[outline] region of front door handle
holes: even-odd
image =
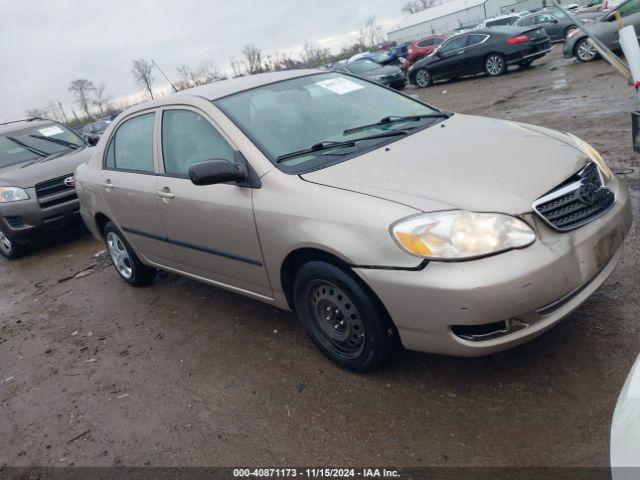
[[[171,199],[175,198],[175,195],[169,191],[167,190],[160,190],[156,191],[156,193],[158,196],[164,199]]]

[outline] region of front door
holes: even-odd
[[[434,79],[443,78],[453,78],[465,74],[466,50],[466,35],[459,35],[445,42],[433,57],[427,68],[429,69]]]
[[[109,210],[108,214],[110,218],[123,233],[136,252],[151,261],[163,264],[173,258],[173,251],[170,245],[164,241],[166,234],[157,204],[156,187],[156,174],[154,166],[154,134],[155,112],[141,114],[124,121],[111,136],[104,160],[100,186],[101,194]]]
[[[189,165],[206,160],[221,159],[235,163],[235,150],[204,113],[189,107],[165,108],[162,113],[160,148],[164,175],[158,176],[156,185],[158,204],[167,233],[168,240],[174,248],[178,267],[182,271],[227,286],[271,297],[271,291],[264,266],[252,209],[252,189],[231,183],[202,186],[195,186],[188,177]]]

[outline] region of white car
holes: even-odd
[[[640,356],[638,356],[624,385],[616,406],[612,420],[610,453],[612,476],[612,480],[637,480],[640,476]]]

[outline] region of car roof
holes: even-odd
[[[264,73],[247,76],[224,80],[188,89],[172,94],[176,96],[186,95],[203,97],[209,100],[214,100],[243,91],[269,84],[318,73],[326,73],[321,70],[315,69],[302,69],[298,70],[291,70],[285,71]]]
[[[176,98],[185,97],[200,97],[212,101],[231,95],[258,87],[292,79],[310,75],[328,73],[326,70],[318,69],[299,69],[283,71],[263,73],[223,80],[183,90],[161,97],[138,104],[129,108],[120,114],[118,118],[126,117],[133,113],[147,109],[159,107],[172,103]]]
[[[12,132],[23,130],[23,129],[33,127],[44,126],[49,125],[56,122],[52,120],[39,118],[35,118],[31,119],[27,119],[8,122],[4,123],[0,123],[0,135],[10,134]]]

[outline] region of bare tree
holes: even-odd
[[[242,53],[245,59],[246,67],[246,72],[249,76],[263,71],[262,59],[262,55],[261,51],[258,47],[253,44],[248,44],[243,48]]]
[[[406,13],[411,14],[419,12],[443,3],[442,1],[436,0],[410,0],[403,6],[402,11]]]
[[[100,83],[96,88],[94,94],[93,104],[99,109],[101,116],[104,116],[106,111],[108,111],[110,98],[106,95],[105,91],[106,87],[104,83]]]
[[[26,114],[27,118],[46,118],[49,116],[49,112],[47,110],[43,109],[35,108],[30,109],[26,110]]]
[[[154,99],[153,89],[152,86],[155,79],[152,74],[154,64],[144,59],[133,60],[133,66],[131,71],[134,77],[136,84],[147,91],[151,99]]]
[[[313,67],[317,67],[325,64],[330,62],[332,56],[330,49],[317,46],[311,42],[305,39],[301,56],[302,62],[308,66]]]
[[[383,41],[382,28],[378,23],[375,16],[370,16],[360,27],[358,33],[358,42],[366,48],[370,48],[375,47],[376,44]]]
[[[175,85],[178,90],[181,90],[218,81],[225,79],[224,75],[220,73],[217,67],[210,62],[204,62],[196,71],[186,65],[182,65],[176,69],[179,78]]]
[[[230,57],[229,60],[229,64],[231,68],[233,78],[235,78],[243,76],[244,74],[245,69],[243,61],[238,59],[235,57]]]
[[[92,118],[91,114],[89,110],[89,97],[96,89],[93,83],[86,79],[76,79],[70,83],[68,91],[74,94],[78,103],[85,114],[87,118]]]

